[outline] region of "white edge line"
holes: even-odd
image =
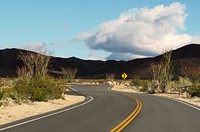
[[[114,86],[111,85],[106,89],[111,90],[111,88]]]
[[[180,100],[171,98],[170,97],[166,97],[154,95],[153,96],[166,98],[180,103],[184,104],[193,108],[199,111],[200,111],[200,108],[194,106],[190,104]],[[112,86],[112,85],[108,87],[108,90],[111,90]]]
[[[72,90],[76,92],[77,92],[77,90],[70,87],[68,88]]]
[[[170,99],[178,102],[184,104],[193,108],[199,111],[200,111],[200,108],[194,106],[190,104],[180,100],[169,98]]]
[[[194,106],[190,104],[180,100],[171,98],[170,97],[166,97],[154,95],[153,96],[165,98],[171,100],[178,102],[191,107],[199,111],[200,111],[200,108]]]
[[[30,120],[23,122],[13,125],[3,128],[0,129],[0,131],[1,131],[15,127],[25,124],[38,120],[49,117],[55,115],[62,113],[66,111],[68,111],[79,107],[87,104],[91,102],[94,98],[91,96],[89,96],[90,100],[88,100],[88,101],[78,105],[74,106],[70,108],[65,109],[57,112],[53,113],[43,116]]]

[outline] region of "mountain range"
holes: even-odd
[[[108,74],[114,74],[117,79],[121,78],[121,74],[125,72],[128,76],[129,80],[130,79],[134,77],[138,77],[146,79],[151,77],[149,70],[149,64],[152,62],[158,62],[162,57],[162,53],[161,55],[150,58],[132,59],[134,60],[126,61],[121,61],[109,60],[105,61],[93,60],[84,60],[74,57],[69,58],[51,57],[51,62],[50,60],[49,68],[50,70],[59,71],[61,70],[61,67],[68,68],[77,68],[78,70],[76,77],[76,78],[93,79],[97,79],[106,78],[107,73]],[[173,73],[173,77],[176,78],[181,75],[188,71],[183,71],[185,66],[186,67],[190,67],[194,69],[196,68],[200,68],[200,44],[191,44],[187,45],[172,51],[172,61]],[[0,50],[0,77],[15,77],[17,76],[16,72],[16,68],[23,65],[22,61],[18,59],[18,55],[22,52],[30,52],[30,51],[19,49],[11,48],[13,49],[8,49]],[[55,74],[51,75],[57,76],[59,76]]]

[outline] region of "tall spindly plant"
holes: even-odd
[[[157,83],[155,84],[153,84],[153,86],[159,88],[157,89],[162,91],[160,92],[165,92],[167,84],[172,78],[172,60],[171,58],[172,54],[172,50],[170,50],[166,52],[162,55],[162,59],[158,62],[151,62],[149,66],[149,69],[153,79],[152,83],[153,82],[157,81]]]
[[[25,67],[22,67],[20,70],[18,67],[18,75],[22,75],[23,73],[29,76],[30,77],[38,76],[39,77],[44,78],[46,75],[48,71],[48,66],[51,58],[50,54],[52,53],[48,51],[46,47],[47,46],[43,44],[41,47],[36,50],[37,52],[38,53],[32,52],[20,52],[19,59],[21,59],[24,63]],[[25,73],[23,69],[26,69],[26,71]]]

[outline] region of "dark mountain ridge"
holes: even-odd
[[[87,78],[91,79],[100,78],[105,78],[106,74],[110,74],[112,73],[116,75],[116,78],[120,78],[121,74],[125,71],[128,75],[128,78],[132,78],[137,76],[143,78],[148,78],[150,77],[149,68],[149,63],[152,62],[159,61],[162,57],[162,55],[160,55],[155,57],[149,58],[136,59],[128,61],[121,61],[109,60],[105,61],[93,60],[84,60],[74,57],[68,58],[52,57],[51,60],[49,67],[50,70],[55,70],[60,71],[61,67],[68,68],[78,68],[77,77],[78,78]],[[173,69],[174,78],[175,77],[182,75],[182,71],[181,71],[183,66],[189,66],[195,68],[199,68],[200,66],[200,44],[190,44],[177,49],[172,51]],[[0,50],[0,77],[15,77],[16,75],[16,68],[23,65],[22,61],[18,59],[18,55],[22,52],[31,52],[29,51],[18,49],[3,49],[5,50]]]

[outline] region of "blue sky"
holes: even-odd
[[[54,49],[54,56],[67,57],[75,56],[84,59],[106,59],[127,60],[140,57],[153,56],[159,54],[165,49],[170,47],[175,48],[191,43],[198,43],[200,39],[200,25],[199,9],[200,1],[198,0],[180,0],[178,1],[170,0],[102,0],[0,0],[0,48],[19,48],[33,49],[45,43],[49,49]],[[160,21],[160,16],[162,16],[162,25],[157,25],[161,28],[150,31],[157,24],[158,16]],[[153,16],[157,16],[154,21],[150,20],[151,16],[143,15],[147,12],[153,12]],[[159,37],[155,37],[156,33],[160,35]],[[136,20],[137,15],[141,20]],[[159,43],[163,46],[158,47]],[[173,41],[173,43],[167,41],[169,40]],[[175,13],[177,9],[179,12]],[[166,32],[165,35],[161,33]],[[144,11],[145,8],[148,11]],[[133,19],[130,22],[129,19]]]

